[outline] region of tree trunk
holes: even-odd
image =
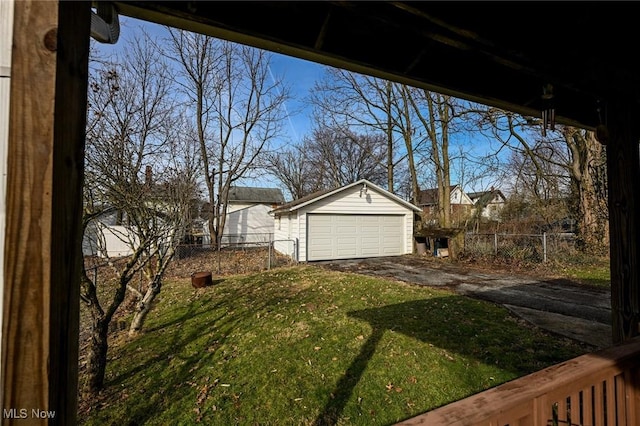
[[[608,223],[608,215],[606,199],[606,162],[603,158],[605,154],[603,148],[597,141],[593,132],[572,128],[564,128],[564,136],[572,154],[572,162],[569,169],[573,189],[575,193],[575,204],[574,209],[577,221],[577,248],[581,251],[594,254],[603,254],[609,246]]]
[[[385,88],[386,90],[386,98],[385,111],[387,115],[387,124],[386,128],[387,144],[387,183],[389,192],[394,193],[394,166],[393,157],[394,153],[393,132],[393,120],[391,108],[391,103],[392,83],[387,81]]]
[[[96,309],[95,305],[91,305],[90,308],[93,319],[92,324],[91,337],[88,349],[87,368],[87,372],[88,380],[85,386],[85,392],[89,395],[93,396],[97,395],[104,385],[104,380],[107,362],[108,340],[108,326],[109,322],[105,320],[103,316]]]
[[[136,307],[129,331],[129,336],[134,336],[139,333],[150,310],[157,295],[160,293],[162,285],[162,280],[160,275],[156,275],[142,298],[136,306]]]
[[[90,395],[97,395],[104,385],[104,379],[107,361],[108,341],[108,336],[109,326],[114,314],[124,299],[126,290],[126,286],[132,276],[125,273],[121,274],[119,285],[107,310],[103,310],[98,299],[95,285],[88,277],[83,263],[81,279],[81,296],[87,303],[92,317],[91,337],[89,342],[88,351],[87,373],[88,379],[84,391]],[[134,262],[130,262],[127,266],[127,271],[129,271]]]

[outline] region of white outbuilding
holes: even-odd
[[[414,215],[420,212],[420,208],[377,186],[363,179],[336,189],[321,191],[283,205],[271,211],[275,219],[274,236],[274,246],[276,250],[302,262],[309,261],[361,258],[403,255],[413,252],[413,239]]]

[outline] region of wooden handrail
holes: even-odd
[[[549,425],[577,425],[590,426],[606,424],[610,426],[635,425],[640,418],[640,338],[633,338],[622,344],[578,357],[517,379],[401,422],[396,425],[462,426]]]

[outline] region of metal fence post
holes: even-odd
[[[221,245],[222,237],[223,236],[220,235],[216,236],[216,242],[217,248],[216,246],[217,254],[217,274],[220,275],[221,273]]]
[[[546,232],[543,232],[543,239],[542,237],[543,243],[543,262],[547,263],[547,243]]]
[[[268,254],[268,263],[267,268],[269,271],[271,267],[272,251],[272,246],[273,242],[272,241],[271,234],[269,234]]]
[[[498,238],[497,233],[494,233],[494,253],[496,257],[498,254]]]

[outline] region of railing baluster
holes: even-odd
[[[638,396],[636,396],[640,391],[636,386],[638,383],[638,375],[639,371],[636,369],[631,369],[624,372],[625,411],[628,426],[638,424],[640,421],[637,411],[639,407],[638,404]]]
[[[567,398],[565,397],[561,397],[557,404],[557,415],[558,423],[561,424],[568,424],[568,409]]]
[[[614,377],[615,388],[616,418],[616,425],[625,425],[630,424],[627,422],[626,407],[626,394],[624,372]]]
[[[607,426],[613,426],[617,425],[616,420],[616,409],[617,407],[615,397],[615,377],[610,377],[605,381],[606,385],[606,406],[607,422]]]
[[[594,425],[594,409],[593,392],[593,388],[594,387],[590,386],[582,390],[582,409],[583,415],[581,421],[585,426],[590,425]]]
[[[594,404],[595,426],[605,426],[605,412],[604,395],[603,388],[604,384],[601,382],[594,384]]]
[[[575,391],[570,395],[569,410],[569,414],[568,419],[570,422],[570,424],[582,424],[582,410],[579,391]]]

